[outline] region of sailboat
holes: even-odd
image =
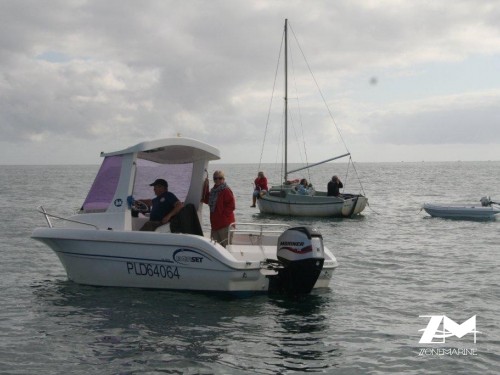
[[[284,39],[285,90],[284,97],[284,149],[283,182],[277,185],[271,186],[267,192],[262,192],[257,202],[260,212],[263,213],[292,216],[331,217],[351,217],[362,212],[368,203],[368,199],[363,194],[355,194],[343,193],[338,196],[328,196],[327,192],[311,190],[308,194],[304,195],[298,192],[299,180],[288,180],[289,175],[296,172],[323,164],[330,161],[345,157],[350,156],[349,152],[342,155],[333,157],[326,160],[293,170],[288,170],[288,146],[287,142],[288,122],[288,20],[285,20]]]

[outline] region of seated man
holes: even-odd
[[[340,196],[340,188],[343,188],[343,185],[338,176],[334,175],[327,185],[327,196],[336,196],[336,197]]]
[[[153,186],[156,197],[150,200],[148,199],[142,199],[139,201],[145,204],[150,208],[150,220],[144,224],[140,231],[155,231],[160,226],[169,223],[172,218],[183,208],[183,204],[179,200],[174,194],[168,191],[168,184],[166,180],[162,179],[158,179],[149,186]]]

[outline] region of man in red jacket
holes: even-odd
[[[210,208],[211,238],[225,247],[227,245],[230,225],[235,222],[234,209],[235,211],[235,199],[233,193],[226,183],[223,171],[218,170],[213,173],[214,187],[209,192],[209,184],[208,177],[205,181],[204,187],[203,202],[208,204]]]

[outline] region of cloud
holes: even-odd
[[[494,3],[465,0],[424,3],[393,0],[371,1],[258,1],[177,1],[149,0],[141,1],[53,0],[48,2],[28,1],[1,1],[0,6],[0,126],[3,143],[22,145],[33,155],[26,162],[37,162],[47,145],[66,150],[65,144],[88,144],[88,152],[118,144],[120,148],[145,139],[181,135],[200,139],[218,146],[231,145],[229,160],[256,162],[242,156],[241,150],[258,148],[263,138],[284,18],[290,18],[292,36],[297,38],[340,126],[351,140],[363,134],[374,143],[368,147],[376,147],[379,142],[418,144],[457,142],[486,142],[488,133],[498,138],[498,116],[492,96],[498,100],[499,79],[482,88],[462,88],[456,92],[425,94],[410,99],[404,98],[406,76],[416,74],[422,66],[456,64],[476,56],[498,56],[500,49],[499,9]],[[384,91],[384,78],[376,73],[393,69],[400,74],[399,95],[391,98],[364,97],[369,86],[376,86],[379,93]],[[318,119],[319,128],[314,131],[317,146],[328,147],[331,126]],[[361,86],[356,80],[364,76],[364,83],[377,76],[377,85]],[[467,127],[475,118],[477,134],[467,133]],[[63,159],[69,162],[82,160],[74,153]],[[304,113],[319,107],[309,103],[304,105]],[[450,99],[462,97],[462,105]],[[437,99],[441,106],[432,106]]]
[[[372,121],[373,130],[372,138],[378,143],[390,143],[398,145],[471,144],[484,144],[497,143],[500,138],[500,90],[486,92],[430,98],[416,102],[400,103],[398,107],[386,111],[373,114]]]

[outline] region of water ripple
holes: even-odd
[[[417,374],[480,374],[500,372],[500,327],[498,318],[500,286],[498,247],[499,221],[484,222],[431,219],[419,209],[424,201],[475,202],[483,193],[500,198],[500,162],[488,163],[412,163],[364,164],[358,167],[364,181],[370,182],[365,188],[371,207],[363,216],[350,220],[276,218],[259,214],[249,206],[251,190],[250,177],[257,171],[253,165],[224,165],[228,182],[237,195],[238,221],[258,220],[317,226],[339,261],[330,288],[297,300],[259,296],[240,300],[204,294],[80,286],[68,281],[59,260],[49,249],[29,238],[32,228],[45,225],[43,218],[33,211],[37,204],[47,204],[59,214],[65,215],[81,205],[97,166],[0,167],[1,196],[4,202],[1,252],[0,374],[248,374],[294,374],[303,373],[346,374],[377,374],[394,373]],[[449,340],[449,347],[461,346],[478,349],[476,356],[420,356],[419,338],[428,321],[420,315],[445,315],[459,323],[477,315],[477,344],[472,343],[471,334]],[[335,164],[328,164],[309,178],[316,185],[325,182]],[[467,191],[461,182],[465,174],[475,186]],[[26,180],[40,182],[27,185]],[[72,184],[69,188],[61,180]]]

